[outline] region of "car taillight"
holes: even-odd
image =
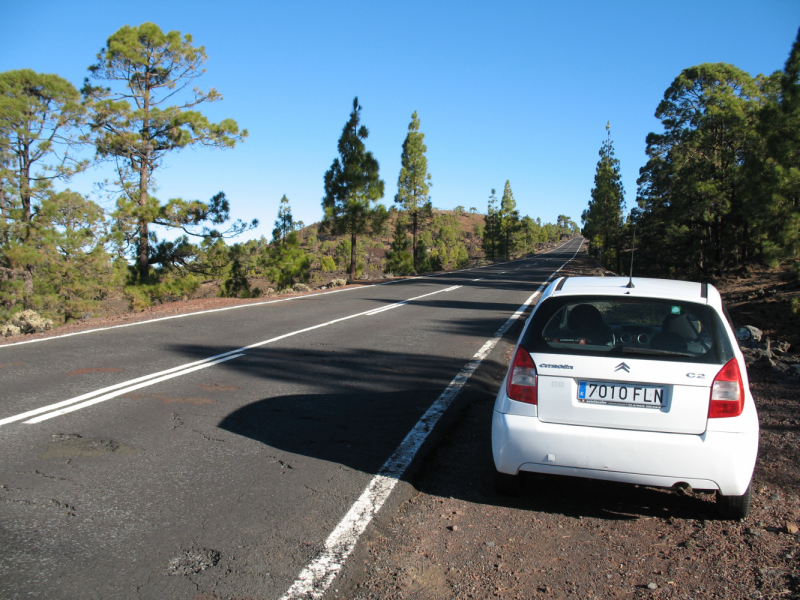
[[[712,384],[708,418],[715,418],[736,417],[742,413],[744,406],[744,392],[742,379],[737,359],[733,358],[719,371]]]
[[[518,401],[533,404],[537,404],[537,376],[536,367],[527,350],[523,347],[519,346],[515,355],[514,359],[508,379],[507,388],[507,394],[509,398]]]

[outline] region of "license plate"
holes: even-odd
[[[611,382],[579,381],[578,396],[579,401],[589,403],[604,404],[627,405],[654,408],[661,408],[665,403],[665,387],[632,385]]]

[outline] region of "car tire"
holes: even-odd
[[[494,472],[494,489],[497,494],[501,496],[518,496],[520,492],[520,479],[519,475],[512,475],[500,472],[495,469]]]
[[[743,520],[749,515],[752,496],[752,480],[743,495],[739,496],[726,496],[717,491],[716,496],[716,500],[720,517],[725,520]]]

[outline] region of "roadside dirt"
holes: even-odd
[[[525,476],[522,496],[511,500],[493,493],[489,427],[495,391],[510,357],[521,323],[501,342],[502,364],[487,365],[484,382],[472,382],[446,432],[411,480],[417,492],[391,519],[378,522],[327,598],[371,599],[618,598],[800,598],[800,440],[800,380],[773,369],[752,371],[750,385],[757,402],[761,425],[760,455],[755,474],[755,490],[751,515],[744,523],[718,520],[714,496],[706,493],[679,495],[669,490],[560,477]],[[765,319],[772,313],[743,303],[736,306],[738,315],[753,315],[753,324],[786,340],[796,334],[788,323],[770,330]],[[566,274],[599,274],[595,263],[579,253]],[[735,285],[730,293],[722,282],[723,294],[742,294]]]

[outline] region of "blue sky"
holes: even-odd
[[[295,218],[309,224],[322,218],[323,175],[336,156],[336,144],[356,95],[363,107],[362,121],[371,132],[366,146],[378,159],[386,186],[385,204],[393,203],[403,142],[412,111],[417,111],[426,137],[433,204],[438,208],[473,207],[484,213],[491,188],[501,191],[509,179],[520,212],[547,222],[564,213],[578,222],[588,202],[600,146],[609,120],[629,209],[634,205],[638,171],[645,161],[645,136],[660,127],[653,114],[667,87],[682,69],[705,62],[728,62],[754,75],[782,69],[800,25],[800,2],[794,0],[699,2],[365,2],[340,1],[246,2],[116,2],[31,0],[24,3],[4,0],[0,32],[0,71],[24,68],[61,75],[79,87],[105,40],[121,26],[151,21],[166,29],[192,34],[196,44],[205,46],[209,59],[199,87],[215,87],[225,98],[203,110],[213,120],[230,117],[249,130],[249,139],[232,150],[187,149],[168,158],[157,178],[159,198],[208,199],[222,189],[231,202],[233,217],[263,222],[259,230],[246,236],[270,235],[281,195],[289,196]],[[75,179],[69,186],[87,194],[108,174],[99,168]]]

